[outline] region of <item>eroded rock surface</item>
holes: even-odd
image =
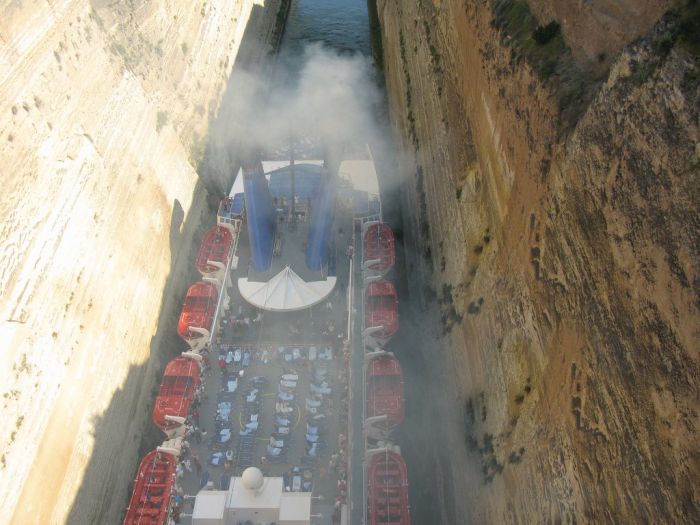
[[[404,352],[421,352],[432,427],[440,430],[408,447],[414,518],[421,523],[697,522],[700,517],[698,436],[700,289],[700,139],[697,59],[680,39],[669,39],[675,19],[655,11],[617,16],[625,31],[612,47],[612,67],[601,76],[586,75],[575,57],[589,53],[568,36],[557,55],[547,56],[512,30],[522,19],[511,17],[514,2],[430,1],[393,2],[377,1],[393,124],[408,160],[402,161],[406,243],[413,294],[421,300],[421,322],[437,321],[439,344],[420,344]],[[532,11],[556,16],[556,2],[532,2]],[[567,15],[567,25],[585,24],[574,12]],[[422,479],[435,479],[428,497]],[[590,11],[604,3],[583,3]],[[416,285],[421,274],[427,285]]]
[[[280,3],[245,0],[224,3],[148,0],[132,2],[72,1],[53,2],[4,2],[0,24],[0,159],[3,189],[0,195],[0,341],[0,381],[3,425],[0,429],[0,504],[11,523],[116,523],[121,517],[137,462],[139,442],[151,407],[151,396],[168,341],[172,341],[182,296],[192,276],[190,248],[206,207],[206,194],[195,169],[202,157],[209,121],[214,117],[251,15],[261,36],[262,55]],[[170,324],[158,326],[161,314]]]

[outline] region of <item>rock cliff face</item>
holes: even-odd
[[[423,380],[435,434],[422,437],[421,426],[406,430],[417,437],[404,448],[411,470],[413,515],[419,523],[697,522],[700,518],[698,436],[700,289],[700,139],[697,47],[678,36],[683,12],[661,16],[667,3],[637,3],[634,13],[621,8],[603,21],[610,2],[584,2],[564,16],[557,1],[508,1],[416,0],[408,2],[377,1],[392,121],[404,153],[404,238],[412,283],[425,282],[411,288],[422,318],[437,321],[439,342],[399,349],[413,382]],[[557,44],[535,44],[526,17],[542,23],[558,18],[565,38]],[[587,74],[590,58],[605,51],[611,69]],[[611,39],[596,32],[612,26],[623,28]],[[424,479],[436,480],[427,490]]]
[[[4,2],[0,24],[0,158],[3,188],[0,198],[0,308],[2,411],[4,423],[0,429],[0,504],[12,523],[113,523],[119,521],[138,459],[139,440],[148,420],[152,392],[165,358],[182,349],[173,334],[184,291],[193,277],[190,249],[204,216],[211,222],[203,187],[195,169],[202,156],[209,122],[213,119],[244,36],[257,39],[250,59],[267,55],[280,1],[185,2],[169,0],[116,2],[67,0],[54,2]]]
[[[561,24],[564,36],[579,62],[591,68],[606,67],[623,47],[642,34],[650,30],[664,12],[672,6],[673,0],[633,0],[629,1],[595,0],[572,2],[565,0],[541,0],[528,3],[539,21],[545,23],[554,19]]]

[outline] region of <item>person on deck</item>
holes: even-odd
[[[202,466],[200,462],[198,454],[196,452],[192,452],[191,457],[192,462],[194,466],[196,472],[198,476],[200,476],[202,471]]]

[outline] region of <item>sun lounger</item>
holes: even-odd
[[[268,457],[273,457],[280,456],[282,452],[282,448],[280,447],[274,447],[270,445],[268,445],[266,449],[266,450]]]
[[[329,387],[322,387],[311,384],[310,387],[312,393],[316,395],[329,395],[333,392],[332,391]]]
[[[218,403],[217,408],[217,415],[222,419],[228,419],[232,410],[232,403],[229,401],[223,401]]]
[[[230,428],[226,428],[219,430],[219,431],[215,438],[216,442],[220,444],[224,444],[230,441],[232,433]]]
[[[216,466],[223,465],[223,464],[225,460],[225,456],[223,452],[213,452],[209,457],[209,461],[207,462],[211,465]]]
[[[260,386],[264,386],[268,384],[268,382],[267,378],[260,376],[254,376],[254,377],[250,379],[250,380],[253,385]]]
[[[237,390],[238,384],[238,379],[234,376],[232,375],[227,377],[225,382],[223,384],[224,391],[228,393],[233,393]]]
[[[306,401],[306,409],[308,410],[312,408],[317,408],[321,406],[322,402],[319,400],[317,400],[306,398],[305,403]]]
[[[275,406],[275,408],[276,412],[281,414],[284,415],[291,414],[294,410],[294,408],[290,406],[285,402],[277,402]]]
[[[283,448],[285,447],[285,443],[283,440],[279,439],[275,439],[275,438],[271,436],[269,442],[270,446],[277,448]]]

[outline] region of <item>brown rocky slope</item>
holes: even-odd
[[[644,12],[606,11],[607,2],[586,3],[587,21],[570,12],[553,38],[533,39],[557,12],[557,2],[378,0],[377,8],[393,126],[405,154],[400,169],[407,175],[402,189],[409,274],[422,276],[425,286],[412,287],[422,311],[417,314],[440,323],[439,343],[397,350],[404,352],[410,375],[412,351],[426,364],[413,379],[423,380],[440,437],[419,438],[404,451],[410,458],[414,517],[421,523],[697,522],[699,518],[698,399],[700,398],[700,130],[697,43],[686,32],[693,27],[693,1],[661,17],[668,3],[638,6]],[[567,29],[595,18],[626,29],[612,38],[601,35],[610,69],[585,63],[582,36]],[[419,487],[423,478],[438,480],[428,496]]]

